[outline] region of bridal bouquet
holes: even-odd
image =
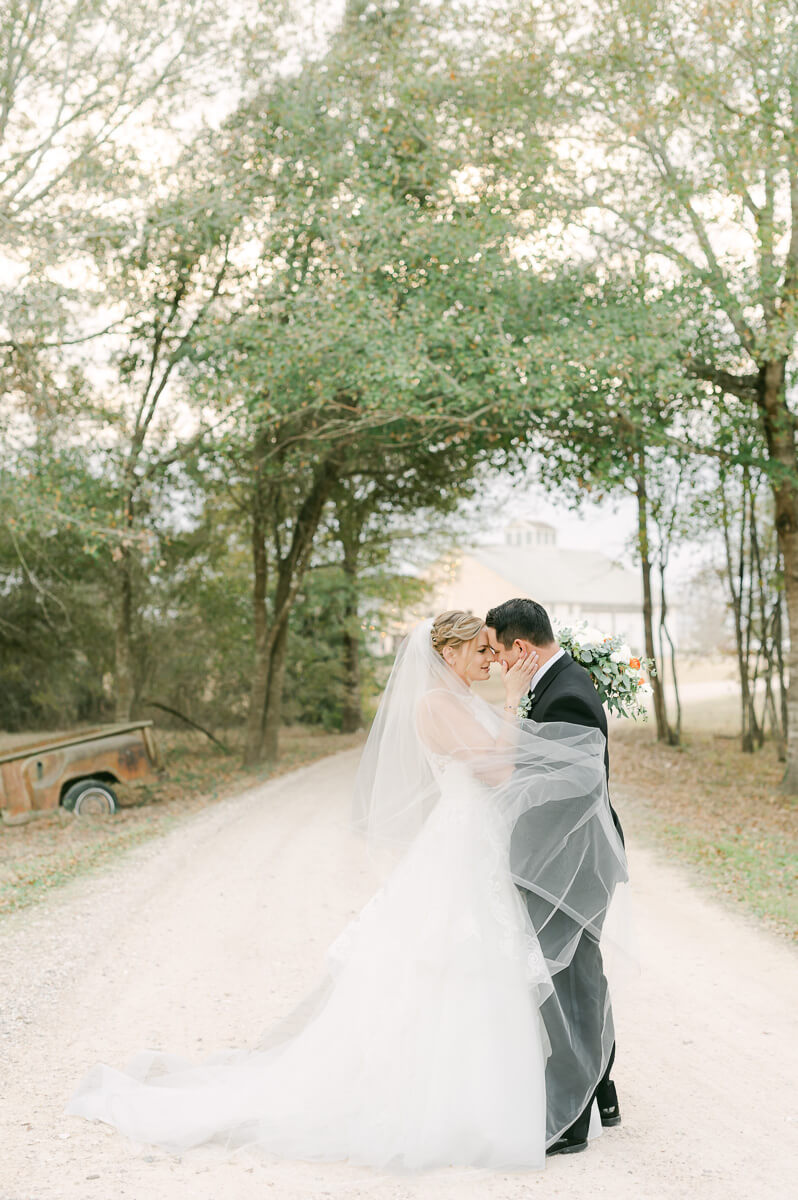
[[[635,655],[621,636],[604,634],[584,623],[573,628],[561,627],[554,632],[561,647],[588,671],[603,703],[620,716],[647,719],[647,711],[644,702],[652,690],[647,678],[654,665],[651,660]]]

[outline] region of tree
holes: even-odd
[[[754,414],[741,400],[731,403],[724,420],[716,429],[717,457],[703,466],[689,504],[691,522],[700,529],[708,550],[713,529],[719,536],[719,560],[714,575],[727,594],[739,674],[741,709],[741,745],[744,752],[752,752],[763,744],[768,722],[782,759],[786,753],[786,698],[783,645],[783,573],[773,518],[773,502],[766,469],[762,469],[762,435]],[[764,685],[762,702],[758,696],[758,684]]]
[[[337,484],[331,498],[331,532],[340,549],[344,601],[342,614],[344,693],[341,728],[345,733],[359,729],[363,720],[360,671],[361,623],[363,615],[363,594],[368,592],[369,575],[382,567],[394,541],[413,539],[406,523],[410,518],[417,527],[432,529],[425,540],[435,541],[434,531],[464,498],[472,496],[483,473],[479,465],[497,459],[495,448],[475,435],[456,444],[443,440],[436,445],[358,446],[356,457]],[[367,458],[369,450],[376,452],[374,462]]]
[[[530,434],[540,474],[577,504],[588,494],[595,500],[623,492],[633,496],[637,507],[636,549],[640,559],[646,656],[655,663],[652,685],[658,739],[676,745],[679,740],[679,707],[673,644],[668,633],[665,576],[669,547],[679,511],[678,495],[682,476],[693,469],[690,448],[680,439],[704,387],[688,377],[683,366],[685,341],[690,329],[676,295],[650,294],[648,281],[642,273],[606,279],[594,270],[561,270],[547,285],[535,277],[521,276],[516,280],[514,317],[508,328],[522,330],[540,360],[528,363],[529,376],[549,400],[536,411]],[[669,662],[676,700],[676,722],[669,721],[663,685],[665,662]]]
[[[412,70],[416,52],[409,15],[425,6],[404,3],[387,13],[354,3],[323,61],[305,64],[301,73],[243,108],[232,123],[241,159],[246,162],[253,204],[247,222],[258,265],[227,308],[225,322],[196,358],[197,401],[219,406],[234,394],[242,409],[235,432],[217,448],[230,464],[230,482],[250,516],[253,554],[253,606],[256,650],[248,719],[247,756],[251,762],[275,752],[291,608],[310,561],[327,502],[344,479],[382,473],[387,456],[403,456],[407,474],[415,458],[438,450],[442,461],[469,458],[474,465],[524,436],[529,406],[525,380],[513,360],[499,311],[504,278],[513,270],[506,253],[508,214],[515,203],[493,171],[505,153],[505,134],[472,118],[467,140],[458,127],[456,110],[465,104],[463,78],[451,71],[444,34],[423,80]],[[480,168],[470,189],[463,188],[460,173],[472,168],[481,149]]]
[[[122,535],[116,554],[115,688],[118,720],[129,719],[136,697],[132,642],[134,613],[135,539],[148,487],[173,463],[185,455],[188,447],[167,434],[159,417],[180,372],[180,366],[205,329],[230,271],[230,254],[239,216],[239,208],[222,198],[213,180],[205,187],[185,188],[152,210],[126,253],[113,254],[116,289],[121,312],[117,337],[119,349],[114,358],[119,380],[116,421],[119,437],[112,457],[119,498],[119,524]],[[148,445],[154,432],[158,436],[154,448]],[[199,434],[195,432],[187,440],[189,447]]]
[[[120,208],[141,210],[154,183],[155,163],[173,160],[181,145],[174,129],[208,89],[208,65],[224,63],[217,33],[227,15],[213,0],[138,0],[100,4],[98,0],[10,0],[4,6],[0,44],[0,253],[4,259],[3,286],[0,290],[0,343],[5,369],[24,378],[43,350],[90,341],[109,319],[100,302],[92,314],[82,305],[77,325],[69,319],[69,303],[91,291],[94,280],[87,253],[117,226]],[[150,136],[143,140],[136,123],[146,122]]]
[[[97,438],[85,470],[95,475],[100,460],[115,489],[118,511],[88,533],[113,556],[116,716],[127,719],[137,699],[137,672],[133,645],[144,577],[138,558],[154,527],[147,514],[150,497],[182,450],[163,419],[165,406],[174,422],[181,363],[217,298],[228,267],[240,194],[219,192],[218,153],[235,161],[222,137],[203,125],[203,101],[228,85],[233,101],[241,82],[235,68],[253,55],[237,35],[246,16],[232,19],[228,9],[212,0],[134,0],[131,4],[14,0],[4,17],[0,49],[0,251],[9,269],[0,297],[0,383],[3,389],[6,447],[33,444],[40,421],[61,421],[60,439],[72,444]],[[265,6],[249,23],[247,34],[258,33],[258,64],[268,70],[278,5]],[[78,515],[50,506],[46,514],[66,529]],[[21,508],[41,514],[40,497],[24,493]]]
[[[74,201],[76,183],[91,188],[101,174],[107,187],[116,170],[120,131],[146,106],[151,126],[175,109],[190,88],[195,98],[208,88],[203,78],[210,57],[219,59],[212,43],[222,9],[203,0],[162,3],[140,0],[125,4],[101,4],[94,0],[70,0],[65,4],[27,0],[13,0],[4,7],[1,42],[3,70],[0,79],[0,203],[5,216],[4,239],[28,240],[51,197]]]
[[[642,4],[637,0],[608,0],[590,19],[567,3],[555,6],[552,27],[564,51],[557,81],[559,163],[550,180],[563,219],[588,232],[596,251],[613,263],[631,255],[665,280],[679,279],[689,288],[698,325],[689,361],[694,375],[713,384],[716,405],[723,408],[729,395],[743,399],[756,413],[762,429],[784,571],[785,605],[789,630],[788,755],[783,787],[798,793],[798,464],[795,440],[795,412],[788,384],[798,319],[798,35],[793,6],[785,0],[767,0],[753,7],[727,1],[697,8],[679,0]]]
[[[106,482],[88,465],[82,452],[44,426],[33,444],[7,456],[0,491],[0,657],[3,684],[0,694],[0,727],[14,730],[35,727],[63,728],[66,723],[101,719],[111,709],[103,684],[112,667],[111,630],[106,602],[110,589],[109,559],[100,552],[97,534],[107,524],[111,510]]]

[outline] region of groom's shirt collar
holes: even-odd
[[[532,679],[530,686],[530,692],[534,694],[540,682],[548,670],[566,654],[565,650],[561,647],[557,652],[540,667]]]

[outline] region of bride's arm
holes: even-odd
[[[423,742],[435,754],[468,764],[477,776],[490,783],[500,783],[510,775],[500,758],[493,765],[490,758],[495,758],[497,749],[510,749],[511,739],[502,732],[498,738],[492,737],[489,731],[467,711],[466,702],[442,689],[429,692],[420,703],[418,717],[418,729]]]
[[[419,734],[430,750],[437,754],[467,763],[477,777],[492,785],[500,784],[512,775],[514,768],[512,752],[516,744],[518,731],[515,714],[518,703],[527,690],[536,666],[536,660],[521,660],[503,674],[505,689],[505,704],[502,712],[503,724],[495,736],[474,716],[466,699],[442,688],[431,691],[422,700],[418,715]]]

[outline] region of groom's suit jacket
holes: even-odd
[[[562,657],[547,670],[537,687],[533,678],[530,690],[531,707],[527,715],[530,720],[537,722],[565,722],[578,725],[600,728],[606,740],[608,731],[606,714],[597,692],[587,671],[566,652]],[[623,842],[623,833],[616,811],[610,806],[613,820]],[[605,745],[605,767],[609,781],[609,751]]]
[[[586,934],[579,937],[568,966],[552,974],[553,993],[540,1008],[552,1049],[546,1064],[547,1095],[573,1096],[572,1112],[562,1104],[556,1109],[548,1102],[547,1137],[554,1137],[570,1126],[578,1138],[586,1135],[588,1109],[582,1111],[585,1093],[598,1085],[608,1071],[614,1056],[614,1031],[608,991],[598,938]],[[566,653],[545,672],[538,685],[532,680],[528,718],[534,722],[560,722],[598,728],[607,737],[607,717],[588,672]],[[553,961],[579,930],[565,909],[556,911],[543,895],[522,889],[522,894],[546,958]],[[546,838],[552,824],[556,829],[556,814],[547,817],[545,804],[523,814],[512,835],[511,860],[516,846],[521,857],[525,846]],[[572,884],[577,896],[576,911],[591,911],[592,887],[589,855],[585,856],[586,872],[577,874]],[[616,813],[610,809],[621,840],[623,835]],[[605,747],[605,768],[609,779],[609,756]]]

